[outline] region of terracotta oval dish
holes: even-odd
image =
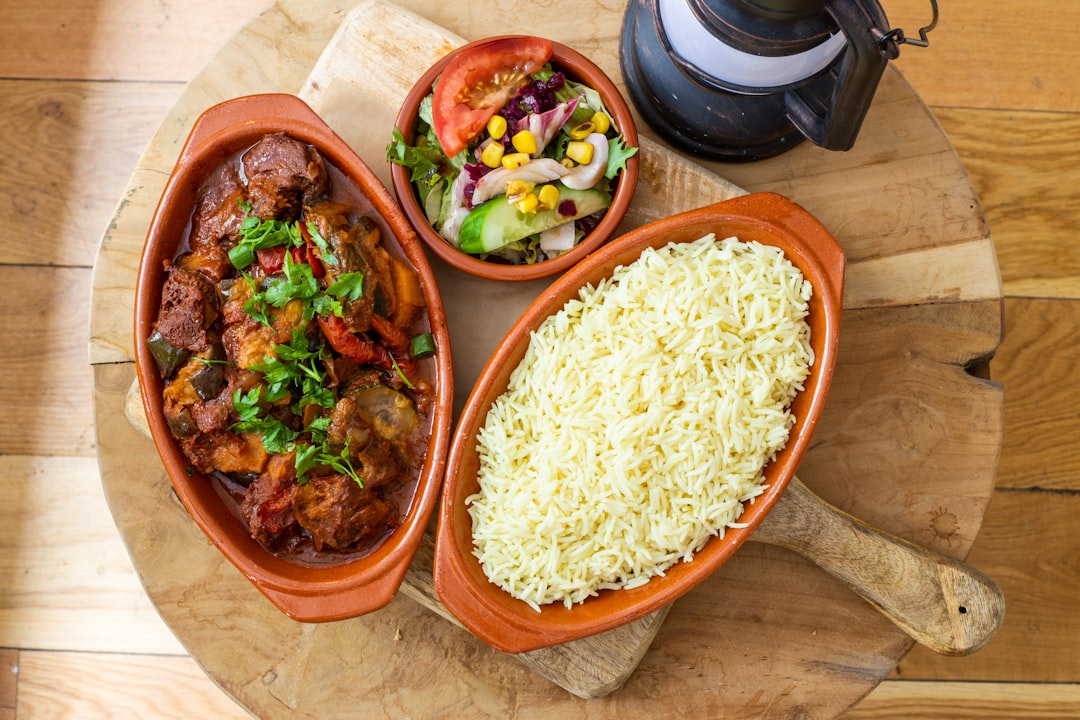
[[[525,652],[585,637],[630,622],[674,601],[714,571],[748,538],[784,490],[806,450],[826,399],[836,358],[845,260],[841,248],[824,227],[802,208],[777,194],[752,194],[663,219],[638,228],[612,241],[558,279],[532,304],[506,336],[487,363],[463,410],[450,451],[439,516],[434,573],[436,590],[446,607],[472,632],[497,649],[511,653]],[[690,561],[680,561],[642,585],[629,589],[604,589],[567,609],[562,601],[539,605],[539,612],[489,580],[474,553],[473,524],[465,500],[479,491],[478,435],[495,400],[506,391],[511,375],[527,351],[531,336],[549,316],[556,314],[585,286],[609,277],[617,267],[633,263],[646,248],[696,241],[711,232],[719,239],[735,236],[742,241],[777,247],[814,287],[807,318],[815,358],[803,387],[790,406],[796,421],[785,445],[764,469],[766,488],[752,503],[745,503],[736,528],[709,539]]]
[[[274,604],[288,616],[301,621],[316,622],[348,618],[380,609],[393,598],[415,553],[434,508],[443,475],[450,434],[453,392],[449,341],[443,305],[423,248],[386,188],[354,152],[299,98],[281,93],[236,98],[212,107],[196,120],[163,193],[149,229],[138,272],[134,334],[138,377],[149,427],[172,484],[192,518],[224,556]],[[356,533],[364,540],[338,540],[349,536],[318,533],[318,543],[307,537],[312,549],[305,554],[301,549],[309,525],[289,536],[290,547],[284,552],[275,546],[273,551],[253,538],[240,510],[243,484],[228,485],[218,473],[206,474],[196,470],[173,434],[164,413],[163,391],[166,385],[147,340],[157,329],[165,282],[173,273],[164,266],[188,250],[197,198],[209,177],[227,167],[235,167],[251,148],[268,147],[261,142],[269,136],[282,137],[290,139],[289,148],[313,150],[322,158],[322,166],[308,154],[305,161],[326,169],[322,177],[329,177],[330,199],[344,204],[321,203],[322,215],[311,215],[304,198],[306,246],[302,240],[291,252],[279,247],[279,265],[288,259],[294,269],[304,262],[309,275],[316,266],[326,266],[326,281],[364,275],[372,288],[375,276],[394,297],[395,306],[405,311],[405,296],[412,307],[409,323],[420,330],[430,351],[432,339],[435,353],[420,352],[418,358],[405,360],[416,382],[411,386],[424,389],[430,408],[407,417],[415,441],[411,467],[399,473],[394,498],[385,502],[397,508]],[[365,227],[362,237],[377,248],[364,257],[380,257],[386,264],[381,275],[345,271],[356,259],[346,259],[340,269],[330,270],[326,251],[318,252],[312,247],[313,217],[319,222],[344,222]],[[326,469],[334,463],[325,455],[316,455],[315,465],[304,470],[287,463],[282,488],[293,490],[302,483],[323,491]],[[241,170],[247,203],[235,200],[220,205],[228,214],[235,203],[251,214],[257,212],[252,170]],[[264,289],[273,278],[261,254],[249,259],[248,271],[257,269]],[[307,414],[303,415],[305,447],[327,452],[328,444],[317,445],[314,434],[307,434],[315,424]],[[333,251],[341,256],[348,241],[339,239],[351,234],[336,230],[324,232]],[[410,277],[410,294],[400,291],[406,280],[389,282],[391,266]],[[379,371],[356,361],[349,365],[334,365],[335,371],[354,373],[363,367],[373,374]],[[292,534],[296,526],[291,524],[297,505],[284,504],[283,522]],[[271,406],[268,395],[263,406],[254,408],[270,419],[270,412],[294,409]],[[234,297],[223,282],[215,284],[217,298]],[[225,280],[238,274],[228,263],[241,267],[230,255],[221,266],[228,267]],[[307,327],[310,343],[315,319],[326,320],[321,314],[306,325],[295,319],[294,327]],[[357,489],[339,480],[336,486],[346,497]],[[266,451],[266,469],[283,456]],[[312,191],[312,204],[320,203],[327,190]],[[329,344],[311,345],[320,353],[335,343],[327,332]],[[234,422],[238,409],[228,401],[229,421]],[[208,313],[208,317],[225,317],[225,300],[221,299],[220,313]],[[253,481],[258,471],[248,470],[240,482]],[[395,402],[410,395],[403,390],[393,395]],[[256,445],[265,434],[248,433]],[[365,492],[385,492],[374,483]],[[230,394],[228,383],[215,400]],[[306,260],[294,260],[298,253],[310,252]],[[355,295],[341,302],[362,303]],[[234,326],[229,324],[221,332],[222,339]],[[369,387],[388,388],[368,379]],[[329,404],[336,417],[341,405]],[[269,519],[263,530],[276,531]],[[253,388],[270,393],[268,384]],[[215,293],[207,289],[203,297],[213,297]],[[301,233],[300,223],[293,224],[294,231]],[[245,284],[237,278],[231,288]],[[204,432],[200,414],[198,432]],[[199,267],[188,275],[201,275]],[[355,415],[342,413],[343,421]],[[316,367],[327,361],[314,360]],[[299,439],[290,447],[299,448]],[[255,283],[248,283],[254,293]],[[229,432],[238,426],[228,425]]]
[[[416,189],[410,179],[412,170],[394,162],[390,169],[393,189],[402,208],[423,242],[438,257],[454,268],[487,279],[505,281],[524,281],[551,276],[566,270],[613,237],[631,202],[639,172],[639,159],[636,153],[627,160],[617,179],[610,205],[600,221],[571,249],[549,259],[529,264],[513,264],[484,260],[481,256],[467,254],[444,239],[428,220]],[[553,69],[564,73],[567,79],[587,85],[597,91],[628,148],[638,148],[638,137],[632,113],[613,82],[599,67],[579,52],[557,42],[550,42],[552,54],[550,62]],[[443,57],[423,74],[409,92],[396,118],[396,127],[409,144],[414,144],[420,105],[448,65],[461,55],[487,46],[497,47],[504,42],[549,42],[527,36],[497,36],[468,43]]]

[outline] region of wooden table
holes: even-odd
[[[151,444],[131,427],[123,410],[132,375],[128,305],[142,235],[172,161],[195,115],[213,103],[234,95],[273,90],[298,92],[351,4],[282,2],[247,27],[186,90],[138,165],[96,262],[91,325],[100,462],[106,497],[152,600],[187,649],[217,683],[258,717],[443,716],[587,712],[597,717],[714,715],[835,716],[877,686],[912,643],[865,603],[814,567],[780,549],[751,544],[707,582],[674,606],[655,641],[626,686],[606,698],[585,700],[573,696],[404,597],[371,617],[317,626],[294,623],[275,611],[206,542],[174,499]],[[887,73],[855,151],[838,155],[807,146],[756,167],[751,189],[780,191],[812,210],[838,236],[849,258],[841,352],[829,407],[799,476],[822,497],[878,527],[961,558],[971,546],[991,495],[1001,439],[1002,389],[979,378],[1001,338],[1001,288],[994,251],[977,198],[947,139],[912,89],[894,72]],[[376,167],[396,105],[381,101],[382,84],[396,89],[398,64],[389,62],[386,77],[364,76],[381,100],[368,106],[328,109],[328,120]],[[668,201],[673,211],[722,198],[729,185],[709,175],[654,173],[643,176],[641,211],[630,216],[628,226],[645,221]],[[616,79],[620,11],[611,8],[572,28],[541,23],[534,31],[582,48]],[[465,39],[485,34],[491,20],[454,9],[433,10],[416,3],[413,9]]]
[[[14,128],[2,153],[0,219],[34,241],[6,243],[0,251],[0,296],[6,309],[0,327],[8,341],[0,349],[4,419],[0,424],[0,458],[7,489],[1,536],[0,657],[11,672],[0,675],[0,718],[21,717],[246,717],[195,665],[158,619],[141,588],[103,501],[89,397],[94,378],[86,365],[87,299],[95,249],[145,141],[210,53],[270,2],[266,0],[229,0],[164,8],[126,0],[3,4],[11,33],[1,52],[4,127]],[[1080,18],[1071,4],[959,1],[949,5],[927,51],[907,49],[897,63],[949,133],[977,189],[992,229],[1006,295],[1007,338],[993,359],[994,378],[1009,388],[998,488],[969,559],[1000,581],[1010,601],[1004,629],[986,649],[964,660],[937,656],[917,646],[891,676],[845,718],[998,718],[1075,717],[1080,705],[1079,584],[1075,572],[1078,456],[1066,441],[1080,430],[1075,410],[1080,285],[1074,236],[1080,213],[1075,189],[1080,183],[1080,104],[1067,32]],[[925,19],[925,1],[889,0],[889,17],[910,31]],[[752,166],[724,168],[723,175],[747,188],[778,179]],[[1008,36],[1009,53],[998,42]]]

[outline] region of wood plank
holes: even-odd
[[[215,50],[224,44],[253,17],[273,4],[272,0],[197,0],[148,3],[137,0],[111,0],[105,3],[86,0],[43,0],[33,3],[3,0],[6,41],[0,48],[0,76],[12,78],[70,78],[120,80],[161,80],[185,82],[210,60]]]
[[[1080,85],[1075,80],[1080,64],[1073,50],[1073,30],[1080,22],[1080,3],[1049,0],[1030,0],[1020,3],[1003,0],[952,0],[941,3],[940,25],[928,34],[929,48],[904,46],[896,63],[928,103],[935,106],[1080,111]],[[908,36],[918,39],[918,29],[929,22],[932,13],[926,0],[889,0],[883,4],[893,27],[902,27]]]
[[[994,238],[1006,296],[1080,298],[1080,253],[1076,251],[1075,232],[1080,223],[1080,204],[1076,190],[1080,185],[1080,114],[986,110],[937,109],[937,115],[960,156],[976,188]]]
[[[4,601],[0,606],[0,647],[35,649],[82,650],[181,654],[185,652],[149,602],[106,505],[95,459],[87,458],[0,455],[0,477],[4,478],[7,501],[0,505],[0,580]]]
[[[1080,683],[1080,568],[1076,565],[1080,554],[1080,537],[1073,531],[1080,512],[1080,493],[1070,491],[1002,489],[993,496],[984,524],[967,560],[996,580],[1006,596],[1005,619],[997,635],[980,651],[967,657],[949,658],[938,656],[917,645],[900,663],[894,677],[916,680],[988,680],[999,681]]]
[[[4,648],[0,650],[0,720],[15,720],[16,716],[19,662],[19,650]]]
[[[91,266],[102,235],[137,160],[168,107],[180,93],[181,86],[174,84],[114,83],[0,80],[0,120],[6,128],[20,128],[20,132],[9,132],[0,146],[0,205],[0,225],[34,231],[13,242],[0,243],[0,264]]]
[[[0,265],[0,307],[17,310],[0,313],[0,336],[6,339],[0,346],[0,377],[19,380],[0,382],[0,405],[6,421],[0,425],[0,454],[91,456],[95,453],[94,431],[88,405],[93,376],[87,364],[86,335],[90,289],[90,270],[85,268],[24,267]]]
[[[999,488],[1037,488],[1066,494],[1080,492],[1080,448],[1074,440],[1080,435],[1080,386],[1077,382],[1077,370],[1080,366],[1080,301],[1007,298],[1005,304],[1006,337],[991,366],[992,375],[1006,386],[1008,399],[1005,409],[1005,431],[997,483]]]
[[[1029,683],[885,681],[854,708],[840,717],[844,720],[1064,720],[1080,717],[1080,686],[1073,684]]]
[[[153,718],[157,720],[187,720],[191,718],[213,718],[217,720],[250,720],[251,716],[214,685],[191,658],[113,654],[22,651],[19,670],[19,718],[77,718],[81,720],[114,720],[118,718]]]

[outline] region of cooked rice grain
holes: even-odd
[[[708,236],[697,241],[648,250],[595,287],[588,286],[537,329],[505,392],[494,403],[478,436],[480,491],[465,500],[473,522],[474,552],[490,581],[534,607],[561,600],[568,608],[603,589],[638,586],[681,560],[689,561],[709,538],[737,525],[743,503],[763,493],[763,468],[786,443],[794,420],[787,408],[807,378],[813,359],[807,315],[812,286],[776,247]]]

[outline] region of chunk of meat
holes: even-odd
[[[368,445],[356,454],[353,463],[358,475],[362,478],[365,488],[373,489],[405,481],[404,474],[406,467],[392,443],[376,436]]]
[[[298,218],[304,205],[312,203],[329,193],[329,177],[322,157],[314,147],[281,133],[267,135],[243,155],[242,162],[247,181],[248,200],[251,205],[253,214],[262,219],[274,218],[288,221]]]
[[[326,282],[330,286],[345,273],[361,273],[363,277],[362,297],[344,302],[342,316],[349,331],[356,333],[366,332],[370,328],[371,318],[376,312],[385,316],[393,312],[395,305],[394,285],[391,274],[390,256],[380,242],[380,230],[370,218],[362,215],[351,227],[337,204],[325,203],[308,208],[308,216],[326,241],[337,263],[326,265]]]
[[[350,396],[346,396],[338,400],[331,415],[331,421],[327,429],[328,436],[337,444],[343,446],[348,443],[351,451],[355,453],[367,447],[374,435],[374,430],[369,422],[359,415],[355,398]]]
[[[201,272],[217,282],[233,270],[227,252],[234,245],[246,213],[244,206],[247,194],[236,166],[230,164],[221,167],[208,177],[199,189],[192,218],[192,226],[189,242],[191,252],[177,261],[186,269]]]
[[[282,533],[295,525],[296,521],[293,511],[293,506],[300,492],[300,486],[296,483],[295,460],[293,453],[271,456],[264,472],[249,486],[241,507],[241,511],[248,523],[252,536],[269,547],[273,547]]]
[[[259,322],[244,310],[245,306],[254,294],[248,282],[238,281],[231,284],[226,292],[226,300],[221,309],[222,322],[221,341],[228,359],[241,369],[246,369],[269,358],[276,357],[275,345],[289,343],[294,329],[305,329],[308,321],[303,318],[304,306],[300,300],[290,300],[283,308],[266,307],[270,317],[271,327]]]
[[[254,433],[237,434],[227,430],[220,430],[208,433],[202,433],[180,439],[181,448],[196,469],[204,473],[210,473],[216,470],[226,473],[256,474],[262,472],[267,464],[268,454],[263,446],[261,436]]]
[[[317,551],[327,547],[344,550],[363,540],[376,537],[396,526],[397,520],[392,506],[376,494],[370,486],[361,487],[347,475],[337,474],[312,479],[305,485],[300,487],[293,509],[297,522],[310,533]]]
[[[168,274],[162,290],[162,299],[155,327],[165,341],[176,348],[197,352],[207,350],[210,346],[210,339],[207,332],[217,317],[218,298],[214,284],[201,274],[183,269],[166,261],[165,266]]]

